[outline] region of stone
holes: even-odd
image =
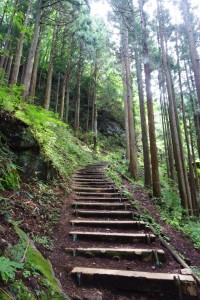
[[[181,274],[186,275],[191,275],[192,273],[192,271],[190,269],[186,268],[182,269],[181,270]]]
[[[6,145],[13,154],[13,163],[19,166],[23,170],[19,171],[20,175],[24,177],[24,179],[35,178],[46,181],[44,180],[52,179],[56,176],[55,171],[50,161],[47,161],[43,154],[40,150],[40,147],[36,139],[30,130],[28,125],[15,117],[9,113],[1,112],[0,115],[0,125],[1,139],[2,143]]]

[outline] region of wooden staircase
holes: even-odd
[[[71,275],[74,279],[78,287],[87,288],[85,287],[106,289],[112,291],[116,290],[134,293],[140,293],[145,295],[146,299],[169,299],[174,300],[193,299],[197,299],[197,288],[196,283],[192,275],[183,275],[179,265],[179,272],[171,272],[168,266],[174,264],[177,270],[177,264],[170,255],[168,251],[162,247],[157,238],[151,231],[146,223],[141,220],[140,215],[135,207],[130,203],[128,199],[122,196],[111,180],[105,177],[104,170],[105,164],[94,164],[78,171],[73,177],[73,189],[75,194],[75,198],[72,204],[73,212],[71,222],[72,230],[68,233],[73,242],[73,246],[65,248],[66,254],[73,257],[73,267],[71,271]],[[91,267],[87,267],[87,263],[81,264],[76,262],[78,257],[83,257],[86,261],[91,266],[91,261],[95,259],[95,267]],[[127,261],[134,262],[134,269],[127,268]],[[148,298],[153,292],[154,298]],[[106,263],[106,267],[101,266],[102,261],[104,266]],[[148,265],[148,271],[145,270]]]

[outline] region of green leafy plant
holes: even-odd
[[[0,273],[2,280],[4,280],[6,282],[15,278],[15,274],[17,270],[18,269],[22,269],[23,267],[23,263],[19,263],[14,261],[12,261],[8,258],[3,256],[4,257],[0,257]]]
[[[184,226],[180,229],[185,233],[193,240],[195,247],[200,249],[200,221],[194,221],[190,220],[192,221],[188,221],[183,225]]]
[[[46,236],[40,236],[42,237],[32,235],[34,241],[39,244],[43,246],[47,249],[51,250],[53,248],[52,241]]]

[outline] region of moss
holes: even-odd
[[[26,254],[26,263],[36,270],[40,272],[44,277],[45,279],[41,281],[40,279],[40,284],[45,287],[46,290],[45,295],[40,294],[40,299],[48,300],[49,299],[60,300],[67,299],[63,294],[61,289],[53,273],[52,267],[50,261],[46,260],[38,250],[30,243],[28,250]],[[15,229],[22,241],[27,243],[30,240],[27,234],[25,233],[19,228],[15,225]]]

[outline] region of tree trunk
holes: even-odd
[[[11,70],[13,60],[13,56],[11,56],[11,58],[10,56],[7,64],[6,73],[6,77],[8,81],[9,83],[9,81]]]
[[[82,44],[80,43],[79,61],[78,62],[77,75],[76,92],[76,98],[75,115],[75,119],[74,128],[75,132],[78,131],[79,127],[80,119],[80,91],[81,81],[82,63]]]
[[[161,14],[160,3],[161,2],[157,1],[158,5],[158,13],[159,29],[160,43],[161,49],[162,59],[164,70],[167,86],[168,97],[169,103],[169,113],[170,125],[172,136],[174,155],[178,179],[180,198],[181,196],[181,203],[183,208],[190,211],[192,214],[191,207],[192,209],[191,203],[191,199],[188,195],[188,190],[186,186],[188,183],[186,179],[185,180],[182,157],[181,151],[182,151],[180,143],[178,130],[177,127],[177,119],[175,109],[174,97],[172,89],[172,85],[171,76],[169,71],[166,52],[164,44],[163,32],[163,28],[161,20]]]
[[[192,129],[191,120],[189,117],[189,124],[190,132],[189,130],[190,136],[190,141],[192,152],[192,158],[194,166],[195,178],[196,188],[198,191],[200,187],[199,182],[198,170],[197,169],[196,160],[194,148],[193,134]]]
[[[191,15],[189,9],[189,5],[187,0],[181,0],[183,15],[188,38],[189,44],[190,55],[192,63],[192,68],[194,73],[196,89],[198,99],[199,107],[200,105],[200,65],[199,63],[200,59],[197,51],[197,47],[195,43],[193,25],[191,21]]]
[[[138,172],[137,153],[136,138],[134,126],[133,105],[132,83],[131,78],[130,65],[129,50],[128,35],[128,31],[122,23],[121,25],[121,33],[122,53],[125,62],[126,78],[126,89],[128,118],[129,137],[130,151],[130,157],[129,170],[132,177],[136,180],[138,179]]]
[[[19,37],[16,49],[15,57],[14,61],[14,65],[13,69],[10,83],[12,84],[16,84],[18,77],[20,65],[22,54],[24,42],[25,34],[24,30],[22,30],[22,32]],[[29,18],[29,14],[32,2],[32,0],[29,0],[28,3],[27,9],[23,26],[26,27],[27,27],[28,22]]]
[[[69,117],[69,80],[67,80],[66,89],[66,109],[65,122],[68,123]]]
[[[52,83],[52,78],[54,63],[54,59],[56,48],[56,44],[57,32],[58,28],[57,26],[54,30],[52,39],[52,43],[51,48],[50,57],[48,69],[47,75],[46,88],[45,94],[44,107],[47,110],[49,110],[50,104],[51,91]]]
[[[60,117],[62,121],[64,117],[64,108],[65,102],[66,92],[66,88],[68,83],[68,79],[69,75],[68,74],[68,70],[66,70],[64,75],[61,91],[61,108]]]
[[[34,62],[36,49],[38,42],[39,35],[40,29],[40,23],[42,8],[42,4],[43,0],[38,0],[38,5],[35,17],[34,32],[31,45],[29,51],[26,67],[24,79],[23,84],[24,84],[23,99],[26,100],[28,99],[30,86]]]
[[[194,119],[194,122],[196,134],[197,146],[198,154],[199,160],[200,158],[200,128],[199,123],[198,116],[196,112],[197,108],[195,104],[196,104],[194,99],[192,95],[192,89],[190,83],[188,72],[187,65],[185,61],[184,62],[185,71],[187,80],[187,86],[189,90],[190,100],[191,105]]]
[[[135,13],[133,3],[132,1],[128,0],[127,3],[127,10],[131,10],[132,20],[131,27],[132,25],[131,31],[129,27],[133,40],[133,45],[135,56],[135,61],[136,71],[138,90],[139,97],[140,111],[141,126],[142,132],[142,144],[143,148],[144,170],[144,186],[147,187],[151,187],[152,180],[151,179],[151,168],[150,164],[149,147],[148,138],[147,127],[146,116],[145,107],[144,94],[143,85],[142,70],[140,58],[138,48],[138,40],[139,38],[135,29],[136,27]],[[130,25],[128,23],[130,22],[127,15],[126,26]],[[124,5],[122,2],[122,6]]]
[[[129,162],[130,160],[130,148],[129,133],[129,129],[128,112],[127,94],[126,73],[126,70],[125,57],[122,52],[122,73],[123,89],[124,107],[125,126],[126,146],[126,158]],[[123,46],[121,41],[121,48],[121,50]]]
[[[136,45],[135,50],[135,54],[136,70],[138,89],[139,96],[140,112],[141,123],[142,135],[143,155],[144,159],[144,183],[145,187],[150,187],[152,182],[151,177],[151,169],[150,164],[149,149],[148,138],[147,129],[146,116],[144,100],[143,83],[142,74],[142,70],[141,65],[139,61],[138,50]]]
[[[180,62],[178,45],[178,41],[177,32],[176,33],[176,49],[177,63],[178,73],[179,85],[181,101],[182,111],[182,116],[184,128],[185,138],[187,149],[188,158],[189,172],[190,189],[191,193],[191,198],[193,210],[195,213],[197,210],[197,199],[195,182],[193,168],[192,164],[192,160],[190,148],[189,137],[186,121],[186,116],[184,99],[182,86],[182,82],[180,66]],[[187,176],[187,175],[188,174],[184,175]]]
[[[61,78],[60,74],[60,72],[57,77],[57,83],[56,98],[55,109],[55,113],[59,112],[58,111],[59,96],[60,94],[60,76]]]
[[[36,86],[37,82],[38,68],[39,64],[40,52],[41,40],[39,37],[38,44],[36,50],[34,63],[32,75],[30,91],[30,95],[33,99],[35,96]]]
[[[152,175],[152,179],[153,195],[156,197],[160,197],[161,195],[160,180],[159,176],[158,159],[155,129],[154,116],[153,103],[151,87],[151,69],[149,59],[149,52],[147,44],[146,21],[144,16],[143,5],[143,1],[139,0],[140,12],[142,31],[142,35],[143,53],[145,58],[144,65],[145,80],[146,92],[147,99],[148,119],[149,128],[150,150],[151,155]]]

